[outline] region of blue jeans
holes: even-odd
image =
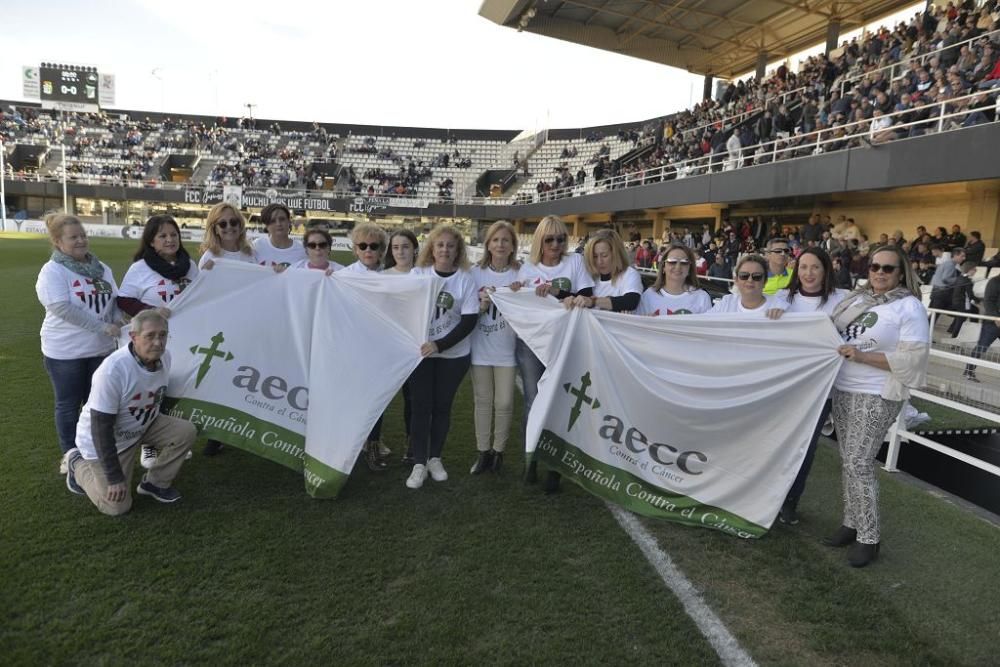
[[[43,355],[43,362],[52,384],[55,396],[55,423],[61,449],[64,453],[75,447],[76,430],[80,411],[89,396],[92,376],[105,357],[104,356],[65,360],[52,359]]]
[[[794,506],[797,506],[799,499],[804,491],[806,480],[811,470],[818,441],[823,426],[831,411],[832,401],[828,398],[824,403],[819,419],[815,427],[804,458],[799,471],[786,497],[786,503],[790,503]]]
[[[1000,338],[1000,328],[994,321],[982,321],[978,342],[971,352],[971,356],[978,359],[982,357],[983,353],[991,346],[994,341]],[[966,367],[965,372],[970,373],[975,371],[976,366],[970,363]]]
[[[526,343],[517,337],[515,352],[516,360],[521,377],[524,397],[524,407],[522,417],[522,436],[526,441],[526,428],[530,410],[537,393],[537,385],[545,370],[544,366]]]

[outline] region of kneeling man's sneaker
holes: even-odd
[[[163,503],[172,503],[181,499],[181,496],[177,490],[172,487],[165,488],[156,486],[144,479],[137,487],[137,494],[144,495],[152,497],[156,500]]]
[[[158,452],[155,447],[145,445],[141,447],[140,464],[143,469],[152,469],[155,465],[157,460]]]
[[[66,470],[66,485],[69,491],[77,495],[85,495],[85,490],[75,481],[74,467],[79,460],[82,460],[82,454],[75,448],[65,454]]]

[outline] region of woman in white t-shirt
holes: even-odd
[[[383,273],[394,275],[406,275],[413,269],[419,247],[418,239],[414,233],[407,229],[398,229],[389,236],[388,243],[389,249],[385,256]],[[413,465],[413,456],[410,432],[410,425],[412,417],[412,407],[409,380],[402,385],[404,427],[407,446],[402,460],[404,464]],[[383,458],[389,457],[391,450],[380,443],[380,453]]]
[[[45,220],[53,250],[49,260],[42,267],[36,283],[37,298],[46,310],[40,333],[43,362],[52,384],[55,397],[55,424],[63,456],[75,447],[75,435],[81,407],[86,401],[90,391],[92,375],[106,356],[115,350],[120,327],[120,313],[116,306],[117,287],[111,269],[90,252],[86,232],[80,220],[73,215],[51,214]]]
[[[843,524],[826,542],[830,547],[852,546],[847,559],[853,567],[863,567],[877,557],[880,545],[878,493],[875,459],[887,432],[909,395],[909,389],[922,386],[926,378],[930,337],[927,313],[920,300],[919,284],[902,247],[888,245],[876,249],[871,256],[867,284],[849,292],[833,311],[832,318],[844,341],[838,352],[846,359],[835,381],[832,396],[832,412],[841,452],[844,496]]]
[[[154,215],[146,223],[138,249],[133,258],[133,263],[124,276],[117,300],[118,307],[131,316],[145,309],[157,308],[164,317],[169,317],[171,304],[194,279],[199,270],[183,246],[178,225],[170,215]]]
[[[202,254],[198,263],[199,269],[210,269],[216,259],[257,263],[257,259],[246,237],[246,223],[242,214],[229,203],[223,202],[212,207],[207,215],[205,236],[200,248]]]
[[[351,235],[353,246],[353,251],[358,260],[344,268],[349,272],[366,273],[374,274],[382,271],[383,257],[387,249],[387,236],[385,231],[377,225],[370,223],[364,223],[354,228]]]
[[[474,476],[487,471],[500,472],[512,421],[516,371],[517,365],[515,356],[516,334],[490,299],[490,294],[498,288],[510,287],[516,282],[519,265],[517,259],[517,236],[514,228],[509,222],[501,220],[493,223],[485,233],[483,257],[471,271],[479,299],[479,314],[476,327],[471,336],[471,370],[474,395],[474,419],[478,457],[470,471]],[[489,442],[493,425],[493,445]]]
[[[290,237],[291,225],[291,215],[289,209],[282,204],[272,203],[263,208],[260,215],[261,220],[269,236],[259,238],[254,242],[253,249],[259,264],[272,267],[281,266],[286,268],[306,258],[305,250],[300,242]]]
[[[431,321],[427,341],[421,347],[422,360],[410,377],[412,408],[411,433],[415,465],[405,485],[414,490],[422,486],[429,474],[434,481],[443,482],[448,477],[441,460],[442,450],[450,428],[451,410],[454,397],[470,365],[471,347],[469,337],[476,325],[479,314],[479,300],[475,282],[471,276],[463,238],[457,230],[447,225],[440,225],[432,230],[419,256],[413,273],[436,276],[443,279]]]
[[[585,246],[583,255],[585,267],[595,284],[592,296],[576,296],[566,304],[572,307],[582,307],[619,312],[633,312],[638,307],[643,288],[640,274],[630,264],[627,251],[620,236],[614,230],[602,230],[590,238]]]
[[[313,228],[306,232],[303,239],[307,254],[307,258],[293,264],[291,268],[324,271],[326,276],[345,267],[329,259],[329,255],[332,244],[332,238],[327,230],[320,228]]]
[[[777,292],[776,297],[786,302],[788,307],[783,312],[821,312],[829,316],[847,294],[847,290],[836,288],[832,260],[826,251],[818,247],[810,247],[803,250],[794,266],[788,288]],[[813,462],[816,447],[823,427],[831,410],[832,401],[828,398],[825,402],[819,418],[814,428],[805,457],[778,515],[779,522],[791,525],[798,523],[797,507]]]
[[[538,297],[553,296],[561,300],[578,296],[593,297],[594,280],[587,271],[580,255],[568,251],[568,229],[558,216],[548,215],[540,221],[533,236],[529,262],[523,264],[518,273],[518,284],[533,289]],[[523,420],[522,427],[525,434],[528,416],[537,392],[537,384],[545,370],[544,366],[528,346],[518,337],[516,344],[516,358],[522,381],[524,400]],[[526,481],[531,484],[537,481],[537,461],[533,460],[528,466]],[[546,483],[547,493],[558,490],[559,476],[553,472],[549,476]]]
[[[673,315],[706,313],[712,308],[711,298],[705,290],[701,289],[694,254],[690,248],[679,244],[673,244],[666,252],[660,264],[656,280],[652,286],[643,293],[636,314],[663,317]]]
[[[776,309],[784,309],[784,302],[778,299],[773,295],[764,295],[763,290],[767,275],[767,262],[763,257],[757,254],[748,254],[743,256],[737,261],[734,273],[737,294],[726,294],[708,313],[714,314],[735,313],[756,314],[762,317],[767,316],[769,311]]]

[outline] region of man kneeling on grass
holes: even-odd
[[[132,320],[131,343],[108,356],[94,373],[90,395],[82,411],[76,434],[76,447],[68,453],[67,487],[74,493],[87,495],[100,512],[111,516],[127,513],[132,506],[131,481],[139,444],[155,447],[159,452],[155,462],[137,487],[136,492],[169,504],[181,498],[172,484],[196,438],[196,429],[190,422],[160,413],[160,406],[167,387],[170,359],[165,349],[168,335],[167,321],[158,311],[151,309],[139,313]]]

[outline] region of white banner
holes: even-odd
[[[339,271],[328,278],[320,271],[290,269],[276,275],[270,268],[219,260],[211,271],[203,271],[175,302],[170,320],[171,375],[166,404],[168,414],[192,421],[206,436],[247,450],[304,473],[307,493],[316,497],[335,497],[343,485],[372,426],[420,360],[419,349],[425,339],[439,281],[426,276],[374,276]]]
[[[103,108],[109,108],[115,106],[115,75],[108,73],[101,73],[99,76],[98,101],[99,105]]]
[[[546,366],[528,421],[526,447],[535,457],[593,493],[640,514],[717,529],[744,538],[761,536],[771,525],[800,467],[819,414],[842,361],[836,350],[841,341],[828,317],[821,314],[788,314],[778,321],[740,315],[690,315],[655,318],[576,309],[567,312],[553,299],[540,299],[530,292],[499,291],[492,297],[505,317]]]
[[[22,66],[22,96],[28,100],[36,100],[40,98],[40,74],[39,67],[35,66]]]

